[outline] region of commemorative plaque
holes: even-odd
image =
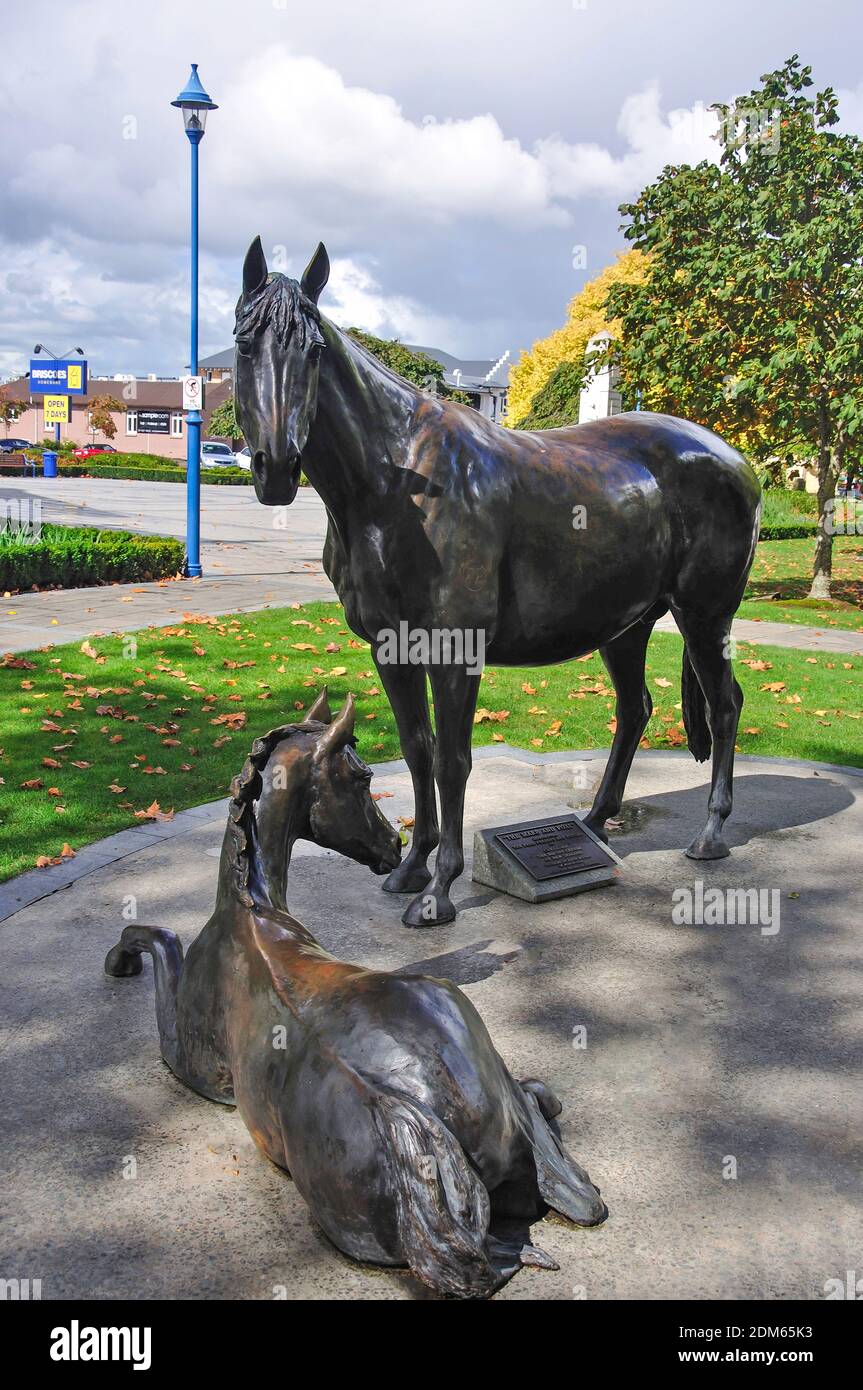
[[[473,879],[530,902],[538,902],[570,895],[615,882],[619,874],[620,860],[576,815],[566,815],[477,831],[474,841]]]

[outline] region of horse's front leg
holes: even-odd
[[[465,788],[472,764],[471,745],[473,722],[480,682],[480,674],[470,675],[463,665],[431,667],[430,675],[435,709],[436,737],[434,771],[440,797],[441,817],[441,836],[433,876],[426,889],[411,902],[402,919],[408,927],[429,927],[452,921],[457,915],[449,896],[450,885],[465,867],[462,842]]]
[[[417,892],[429,882],[431,875],[426,864],[429,854],[437,846],[439,837],[434,785],[434,738],[429,715],[425,668],[417,665],[391,664],[379,661],[375,655],[375,663],[395,716],[402,751],[412,778],[415,806],[415,821],[410,850],[402,861],[383,882],[384,891],[394,893]]]

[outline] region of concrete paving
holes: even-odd
[[[302,488],[288,509],[269,509],[258,505],[251,488],[207,486],[202,489],[202,579],[18,595],[0,608],[0,651],[24,651],[48,644],[78,640],[95,632],[125,631],[144,626],[169,624],[188,610],[215,615],[336,597],[320,565],[327,523],[323,504],[311,488]],[[10,479],[3,480],[3,496],[17,501],[40,500],[43,522],[101,526],[183,538],[185,534],[185,489],[179,485],[100,479]],[[863,635],[849,631],[740,619],[732,627],[738,641],[851,654],[863,653]],[[670,615],[657,625],[658,632],[677,630]]]
[[[863,945],[855,896],[863,819],[863,775],[857,770],[740,757],[728,860],[695,865],[679,852],[704,820],[707,772],[682,753],[638,753],[614,846],[625,862],[619,883],[578,897],[531,907],[460,879],[458,922],[417,934],[400,926],[404,900],[388,898],[368,871],[316,846],[297,845],[290,880],[291,908],[330,950],[377,968],[417,967],[454,979],[469,992],[514,1073],[541,1075],[562,1098],[564,1139],[602,1188],[611,1213],[605,1226],[585,1232],[549,1220],[534,1232],[561,1271],[523,1270],[496,1300],[823,1298],[825,1282],[859,1268],[863,1236],[860,1183],[863,1094],[861,1064]],[[108,979],[101,966],[133,898],[139,920],[173,927],[188,945],[213,905],[224,803],[95,846],[84,876],[45,871],[45,896],[3,922],[2,1020],[4,1193],[0,1275],[42,1280],[42,1297],[426,1300],[431,1296],[404,1273],[370,1270],[348,1262],[318,1233],[292,1183],[259,1156],[236,1112],[199,1099],[173,1078],[158,1058],[150,965],[140,979]],[[465,843],[479,827],[564,812],[589,802],[604,754],[535,754],[504,748],[481,749],[469,784]],[[776,891],[768,921],[730,925],[675,925],[673,894],[700,884]],[[398,762],[375,768],[375,785],[391,818],[412,812],[407,774]]]
[[[169,625],[186,611],[220,614],[336,597],[320,565],[327,522],[322,504],[311,488],[302,488],[290,509],[268,509],[258,503],[250,487],[203,486],[202,491],[202,579],[99,587],[17,595],[0,606],[0,651],[19,651],[81,639],[95,632],[125,631],[150,625]],[[3,479],[3,496],[19,502],[40,501],[42,522],[94,526],[185,538],[185,488],[177,484],[98,479],[10,479]]]

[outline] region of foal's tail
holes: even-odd
[[[696,761],[703,762],[709,758],[712,746],[712,740],[707,717],[705,697],[687,652],[684,647],[682,666],[682,712],[689,748]]]
[[[391,1170],[403,1258],[416,1275],[438,1292],[464,1298],[487,1298],[508,1276],[493,1265],[488,1247],[490,1214],[489,1195],[453,1134],[432,1112],[405,1095],[376,1089],[372,1102],[373,1116],[387,1153],[394,1155]]]
[[[105,974],[117,977],[133,976],[142,973],[142,953],[147,952],[153,957],[156,997],[156,1012],[162,1054],[169,1066],[174,1068],[177,1060],[177,989],[183,965],[183,947],[176,934],[169,930],[151,926],[132,924],[123,929],[119,943],[110,950],[105,960]]]

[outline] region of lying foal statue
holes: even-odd
[[[447,980],[366,969],[337,960],[288,912],[284,897],[292,844],[304,837],[386,874],[400,861],[399,837],[369,794],[370,770],[355,753],[353,698],[331,719],[324,690],[302,723],[278,728],[255,742],[241,774],[234,781],[222,851],[216,909],[185,957],[177,936],[167,929],[130,924],[105,960],[105,971],[114,977],[140,974],[143,951],[154,961],[157,1019],[163,1059],[182,1082],[212,1100],[237,1106],[259,1149],[292,1177],[321,1228],[338,1248],[357,1260],[409,1268],[438,1293],[466,1298],[488,1297],[523,1264],[558,1267],[530,1241],[529,1225],[552,1209],[580,1225],[599,1224],[607,1214],[598,1190],[562,1146],[553,1123],[561,1104],[539,1080],[514,1081],[496,1050],[481,1019],[467,996]]]

